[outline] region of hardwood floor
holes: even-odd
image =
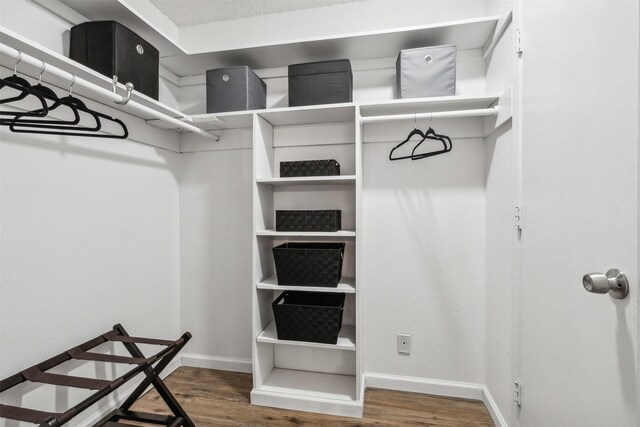
[[[360,419],[341,417],[255,406],[249,403],[249,396],[252,386],[252,378],[250,374],[195,368],[181,367],[164,380],[168,386],[198,427],[229,426],[339,426],[494,426],[491,418],[482,402],[459,399],[437,397],[421,394],[375,389],[366,389],[364,417]],[[156,392],[152,390],[139,399],[132,409],[158,413],[170,413]]]

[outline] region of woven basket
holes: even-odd
[[[278,285],[292,286],[336,287],[341,277],[345,244],[341,243],[293,243],[288,242],[273,248]]]
[[[341,229],[341,210],[276,210],[276,231],[319,231],[334,232]]]
[[[281,294],[272,304],[276,325],[278,339],[283,340],[303,341],[336,344],[342,323],[345,295],[340,293],[329,293],[286,291]]]
[[[335,160],[331,159],[329,160],[292,161],[284,161],[280,162],[280,177],[293,177],[316,176],[329,176],[340,175],[340,164]]]

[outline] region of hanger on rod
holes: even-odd
[[[418,160],[446,153],[452,150],[452,143],[450,138],[445,135],[437,134],[431,126],[431,122],[433,118],[433,114],[430,115],[429,127],[427,131],[423,132],[417,128],[417,114],[414,114],[414,128],[405,139],[404,141],[394,147],[389,154],[389,159],[393,161],[398,160],[407,159]],[[394,151],[408,142],[412,137],[417,135],[423,137],[414,147],[410,155],[395,157],[393,155]],[[443,146],[442,150],[415,154],[417,149],[425,140],[432,140],[441,142]]]
[[[95,123],[90,126],[76,126],[80,119],[79,114],[77,122],[75,119],[69,123],[57,120],[43,120],[23,119],[24,113],[17,114],[9,124],[12,131],[14,131],[15,127],[33,129],[44,129],[67,130],[94,132],[101,130],[102,126],[99,115],[96,111],[88,109],[84,103],[77,98],[73,97],[73,87],[75,83],[75,76],[74,74],[69,89],[69,95],[62,98],[55,97],[61,105],[64,105],[72,109],[76,115],[81,111],[91,117]],[[24,129],[22,129],[16,132],[24,132]],[[31,132],[34,133],[44,133],[42,132]],[[54,133],[58,135],[63,133]]]
[[[44,117],[48,112],[48,107],[44,98],[41,94],[34,90],[29,82],[23,78],[19,77],[17,73],[17,68],[22,58],[22,54],[20,51],[14,68],[14,72],[12,76],[0,79],[0,89],[6,87],[19,91],[19,95],[12,97],[0,99],[0,104],[4,104],[17,101],[24,99],[28,96],[33,96],[40,102],[42,109],[37,110],[26,113],[26,115],[31,116]],[[14,111],[0,111],[0,116],[12,116],[16,114]]]
[[[68,103],[60,99],[54,91],[48,87],[42,84],[42,76],[46,69],[46,65],[43,61],[39,76],[38,84],[32,87],[33,90],[41,95],[46,100],[52,101],[52,105],[47,105],[48,112],[51,112],[61,106],[66,106],[72,113],[74,118],[70,120],[55,119],[57,120],[36,119],[22,120],[21,123],[38,124],[72,125],[79,124],[80,116],[77,109],[72,103]],[[6,119],[0,119],[0,125],[8,126],[20,113],[13,113],[15,114],[14,118]],[[38,114],[42,110],[37,110],[33,112]]]
[[[431,113],[427,132],[425,132],[425,138],[416,144],[412,151],[411,156],[411,160],[417,160],[442,154],[449,152],[452,148],[452,143],[450,138],[445,135],[437,134],[431,126],[432,121],[433,117],[433,113]],[[443,144],[443,150],[428,152],[426,153],[416,154],[416,149],[427,139],[439,141]]]
[[[389,154],[389,160],[393,161],[411,158],[411,155],[407,156],[393,157],[393,153],[399,148],[408,142],[411,138],[415,136],[419,136],[424,140],[425,136],[423,132],[417,128],[417,115],[414,115],[414,129],[409,133],[405,139],[393,148]]]
[[[32,87],[28,81],[17,76],[17,67],[23,54],[19,53],[13,76],[1,80],[0,88],[7,86],[20,91],[20,95],[0,100],[0,103],[5,103],[19,101],[30,95],[36,96],[43,106],[39,109],[20,113],[13,111],[0,112],[0,114],[13,117],[0,119],[0,125],[9,126],[12,132],[72,136],[86,136],[102,138],[126,139],[129,134],[126,125],[120,120],[89,108],[79,99],[73,96],[73,88],[76,78],[73,74],[69,90],[69,95],[60,99],[54,91],[42,84],[42,75],[46,69],[46,63],[42,65],[38,85]],[[71,120],[55,120],[33,119],[33,117],[46,117],[50,110],[64,105],[70,109],[75,117]],[[120,131],[116,134],[102,134],[97,132],[102,130],[103,122],[108,122],[116,125]],[[95,123],[88,126],[78,126],[80,119],[78,112],[82,112],[91,117]],[[47,105],[45,99],[53,102],[51,106]]]

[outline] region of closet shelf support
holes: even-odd
[[[90,91],[102,97],[119,104],[126,103],[127,107],[132,108],[143,114],[150,115],[158,119],[171,124],[184,131],[188,131],[218,142],[221,140],[220,136],[212,134],[193,125],[187,122],[193,122],[190,116],[185,116],[179,119],[172,117],[141,104],[133,100],[126,102],[126,97],[113,92],[112,90],[106,89],[61,69],[15,49],[0,42],[0,54],[16,59],[21,58],[21,64],[26,64],[37,69],[45,72],[70,83],[74,81],[75,87],[81,87]]]
[[[498,106],[484,109],[461,110],[455,111],[445,111],[425,113],[411,114],[382,115],[380,116],[369,116],[361,117],[360,122],[363,123],[370,123],[407,120],[439,118],[459,118],[474,117],[497,116],[499,111]]]

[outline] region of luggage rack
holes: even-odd
[[[0,381],[0,393],[26,381],[69,387],[96,390],[96,392],[73,407],[61,413],[48,412],[8,405],[0,404],[0,418],[4,418],[36,424],[46,427],[55,427],[63,425],[140,373],[144,373],[146,377],[128,397],[122,405],[94,425],[111,427],[124,426],[119,420],[129,420],[174,427],[183,426],[194,427],[195,425],[163,382],[159,375],[190,339],[192,334],[185,332],[178,340],[174,341],[129,336],[121,324],[116,324],[112,330],[82,344]],[[133,369],[113,380],[105,380],[50,373],[46,371],[70,359],[128,364],[135,365]],[[149,386],[153,386],[172,412],[173,416],[143,413],[128,410]],[[121,342],[132,356],[123,356],[90,352],[91,349],[106,342]],[[137,344],[147,344],[165,346],[157,353],[149,357],[144,356]]]

